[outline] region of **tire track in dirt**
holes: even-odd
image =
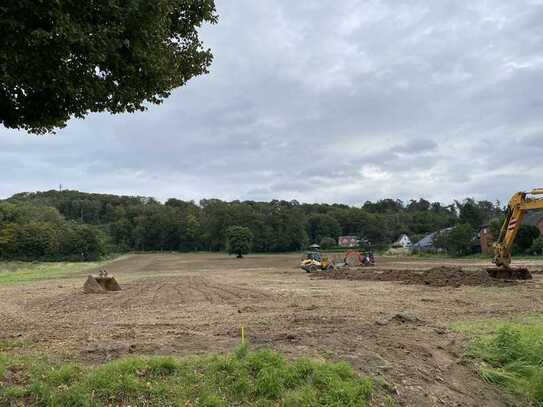
[[[131,303],[136,303],[145,291],[145,286],[141,286],[137,287],[138,291],[134,293],[128,292],[132,290],[132,286],[128,287],[124,286],[123,289],[123,294],[126,298],[122,301],[119,303],[119,307],[122,308],[128,308],[132,305],[134,304]]]
[[[166,286],[167,286],[168,282],[164,282],[166,283],[159,284],[156,288],[153,289],[153,293],[151,301],[151,305],[152,303],[153,305],[157,303],[157,297],[160,293],[161,290]]]
[[[192,291],[199,293],[205,302],[213,303],[213,297],[204,289],[208,286],[206,286],[206,281],[204,278],[198,277],[193,277],[189,279],[189,286]]]
[[[260,291],[246,288],[237,286],[230,286],[230,289],[209,285],[209,287],[214,289],[219,290],[226,292],[230,294],[235,298],[258,299],[269,299],[274,296]]]

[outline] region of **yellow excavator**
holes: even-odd
[[[543,209],[543,188],[538,188],[528,192],[519,192],[513,195],[507,207],[505,220],[503,224],[498,238],[494,244],[494,263],[497,267],[487,269],[489,275],[494,278],[513,279],[531,279],[532,277],[527,268],[511,268],[511,260],[512,247],[521,225],[525,216],[528,211]]]

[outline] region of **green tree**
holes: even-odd
[[[536,239],[540,237],[540,232],[538,228],[534,226],[530,225],[521,225],[518,232],[514,242],[513,251],[520,254],[525,253],[530,249],[533,243]]]
[[[51,260],[59,258],[59,239],[61,235],[58,228],[53,224],[42,222],[33,222],[24,224],[8,224],[1,228],[0,237],[0,255],[4,258],[18,260]]]
[[[456,201],[456,205],[459,211],[459,219],[461,223],[466,224],[470,224],[474,228],[478,228],[485,222],[484,215],[478,206],[476,202],[471,197],[462,202]]]
[[[424,212],[429,210],[431,206],[430,202],[424,199],[420,198],[418,201],[414,200],[410,200],[409,204],[406,206],[406,210],[409,211],[413,211]]]
[[[11,259],[17,256],[17,245],[18,225],[13,223],[5,223],[0,228],[0,258],[5,259]]]
[[[308,234],[310,241],[315,242],[320,242],[323,238],[328,237],[337,238],[341,233],[341,227],[336,219],[329,215],[325,214],[316,214],[308,217]]]
[[[532,245],[528,251],[530,254],[535,255],[539,255],[539,256],[543,255],[543,237],[539,237],[533,241]]]
[[[462,256],[470,254],[475,234],[474,228],[470,224],[466,223],[464,224],[460,224],[449,230],[439,234],[434,239],[434,246],[440,248],[446,249],[449,254],[456,256]]]
[[[320,241],[320,245],[323,250],[327,250],[335,247],[336,246],[337,246],[337,240],[329,237],[325,237]]]
[[[497,240],[499,237],[502,226],[505,220],[505,216],[499,216],[501,217],[492,220],[489,225],[489,230],[494,239]]]
[[[22,128],[35,133],[43,133],[65,126],[70,117],[83,117],[89,113],[105,111],[116,113],[144,110],[147,103],[161,103],[174,88],[184,85],[191,78],[206,73],[212,59],[211,51],[203,48],[197,29],[204,23],[217,22],[214,0],[165,0],[157,1],[135,0],[130,1],[110,0],[81,1],[75,0],[40,1],[19,0],[6,2],[0,8],[0,123],[9,128]]]
[[[232,226],[227,229],[226,233],[227,237],[227,242],[226,246],[229,254],[236,254],[238,258],[242,258],[244,254],[248,254],[250,250],[253,236],[249,228],[240,226]]]
[[[88,225],[79,225],[75,224],[65,228],[60,239],[60,246],[59,253],[63,255],[63,257],[75,261],[94,261],[106,254],[105,238],[98,232],[96,228]]]
[[[230,226],[234,225],[229,209],[229,204],[217,199],[211,199],[209,200],[203,200],[199,203],[202,207],[202,216],[201,223],[203,230],[203,239],[205,243],[206,249],[213,251],[224,250],[227,238],[226,233],[226,229]]]
[[[494,204],[488,201],[476,201],[470,197],[461,202],[457,201],[455,202],[459,212],[459,219],[460,223],[469,223],[476,231],[484,224],[503,214],[499,207],[499,203]]]
[[[269,251],[274,252],[286,252],[299,250],[308,244],[308,238],[306,230],[306,218],[303,212],[298,208],[290,208],[287,206],[272,204],[271,214],[267,217],[267,221],[269,228]]]

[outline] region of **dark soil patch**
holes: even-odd
[[[29,377],[27,373],[22,367],[16,366],[10,366],[6,371],[3,378],[0,377],[0,385],[11,386],[15,386],[24,385],[29,382]]]
[[[317,275],[322,278],[330,279],[366,280],[373,281],[400,281],[406,284],[414,284],[438,287],[483,286],[501,286],[514,284],[513,281],[496,280],[491,278],[485,270],[465,270],[459,267],[451,267],[442,266],[424,270],[379,270],[367,268],[363,269],[342,269],[329,273],[322,272]]]

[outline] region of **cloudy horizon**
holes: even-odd
[[[220,23],[201,28],[202,39],[215,55],[210,74],[193,79],[187,86],[176,90],[161,106],[151,106],[147,112],[120,115],[92,114],[83,120],[75,119],[54,135],[37,136],[0,127],[1,172],[0,199],[19,192],[62,188],[92,192],[196,200],[211,198],[268,201],[274,199],[359,205],[368,200],[422,198],[447,203],[468,197],[506,201],[514,192],[543,186],[543,114],[543,0],[461,2],[420,0],[392,1],[329,0],[292,2],[285,0],[216,0]]]

